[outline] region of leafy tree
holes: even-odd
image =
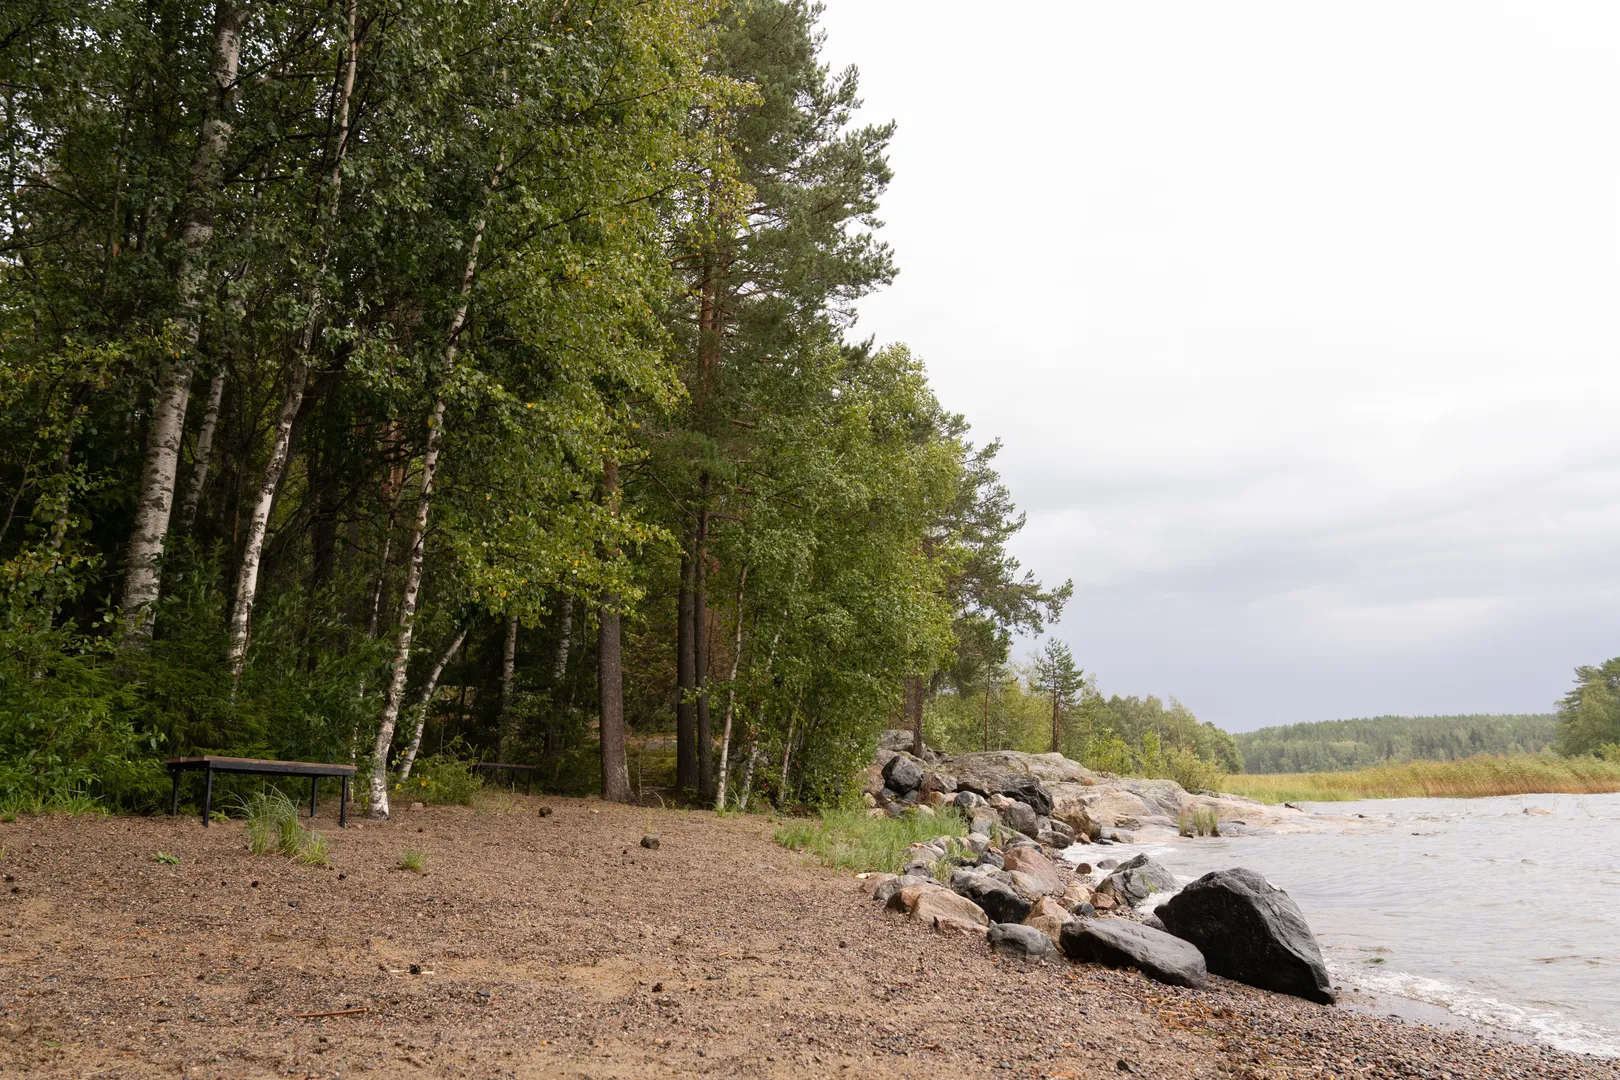
[[[1559,750],[1566,754],[1591,754],[1620,743],[1620,656],[1595,666],[1583,665],[1575,669],[1576,685],[1559,702],[1557,742]]]

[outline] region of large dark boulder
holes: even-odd
[[[887,762],[883,768],[883,777],[888,788],[898,793],[909,793],[915,791],[922,782],[923,774],[921,763],[907,754],[898,754]]]
[[[1053,802],[1051,796],[1040,780],[1032,776],[1009,776],[1002,778],[997,792],[1027,805],[1039,816],[1050,816],[1053,808]]]
[[[1319,946],[1297,906],[1287,894],[1250,869],[1236,868],[1213,872],[1195,880],[1155,911],[1168,932],[1196,946],[1204,954],[1209,971],[1254,986],[1330,1005],[1335,999]]]
[[[1123,918],[1077,919],[1065,924],[1060,932],[1060,945],[1066,955],[1077,961],[1099,963],[1112,967],[1136,967],[1150,977],[1168,984],[1201,989],[1207,983],[1207,971],[1203,957],[1196,948],[1184,940]]]
[[[1016,924],[993,922],[988,931],[987,940],[991,950],[1027,960],[1056,960],[1059,954],[1051,939],[1036,927]]]
[[[1020,923],[1029,915],[1030,903],[1009,886],[984,873],[959,870],[950,875],[949,886],[953,891],[977,904],[993,922]]]
[[[1133,907],[1154,894],[1176,890],[1178,881],[1169,870],[1144,854],[1139,854],[1120,865],[1099,884],[1097,892],[1111,897],[1122,906]]]

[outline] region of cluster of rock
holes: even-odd
[[[1104,858],[1094,867],[1062,858],[1061,851],[1077,843],[1126,842],[1128,838],[1106,828],[1082,806],[1057,798],[1041,779],[1028,773],[996,773],[983,767],[946,773],[938,765],[888,748],[873,767],[884,787],[873,795],[873,813],[927,813],[949,802],[973,823],[966,838],[944,835],[908,848],[902,873],[863,875],[872,898],[942,933],[984,938],[992,949],[1030,961],[1072,960],[1133,968],[1169,984],[1201,988],[1209,972],[1268,989],[1331,1004],[1333,995],[1320,951],[1298,908],[1286,894],[1252,871],[1237,868],[1208,874],[1183,888],[1168,869],[1142,854],[1123,862]]]
[[[1223,835],[1302,831],[1320,827],[1312,816],[1301,811],[1279,810],[1242,797],[1210,792],[1187,792],[1170,779],[1143,780],[1095,772],[1059,754],[1028,754],[1004,750],[944,757],[926,746],[920,756],[912,756],[912,733],[901,730],[885,732],[865,777],[864,795],[874,814],[933,813],[952,805],[970,815],[988,805],[1013,828],[1049,846],[1059,846],[1064,838],[1072,842],[1149,839],[1176,836],[1181,820],[1199,812],[1217,818]]]

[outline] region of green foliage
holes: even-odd
[[[426,852],[419,849],[410,849],[402,853],[396,864],[396,869],[421,873],[426,873],[428,857]]]
[[[792,850],[811,853],[827,866],[859,872],[898,872],[904,864],[910,845],[943,836],[966,836],[969,823],[958,813],[949,810],[935,815],[905,814],[897,818],[871,815],[862,808],[827,809],[814,818],[796,818],[785,822],[772,833],[775,842]]]
[[[95,640],[63,629],[30,628],[15,619],[8,624],[0,621],[0,807],[75,810],[99,803],[151,806],[165,785],[152,758],[162,737],[139,731],[125,709],[127,699],[109,673],[107,658]]]
[[[1317,722],[1265,728],[1235,736],[1247,773],[1283,773],[1356,770],[1382,764],[1419,760],[1452,761],[1480,754],[1536,753],[1554,743],[1556,718],[1551,715],[1458,715],[1426,717],[1381,716],[1372,718]]]
[[[157,851],[152,856],[153,861],[169,865],[178,865],[181,861],[178,857],[162,851]]]
[[[1172,779],[1190,791],[1217,788],[1237,757],[1230,735],[1206,722],[1199,722],[1187,708],[1173,699],[1167,708],[1156,697],[1102,699],[1092,679],[1066,670],[1061,675],[1066,700],[1060,752],[1092,769],[1113,774]],[[1026,672],[1026,681],[1006,677],[966,694],[942,693],[932,701],[924,715],[926,742],[952,754],[984,749],[1009,749],[1038,754],[1050,750],[1052,661],[1043,659]]]
[[[471,762],[458,757],[454,750],[418,759],[408,780],[394,787],[394,796],[410,801],[417,801],[432,805],[471,805],[474,797],[483,787],[483,780],[474,770]]]
[[[1573,755],[1594,753],[1620,741],[1620,656],[1596,666],[1583,665],[1575,669],[1576,685],[1559,703],[1556,744],[1560,752]]]

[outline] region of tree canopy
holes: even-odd
[[[1004,668],[1012,638],[1056,618],[1072,589],[1044,586],[1008,552],[1023,521],[993,465],[998,449],[940,403],[911,350],[854,337],[854,302],[896,275],[896,255],[877,237],[893,124],[857,124],[858,73],[824,64],[815,6],[800,0],[605,0],[586,9],[553,0],[371,0],[263,5],[244,0],[21,0],[0,24],[5,186],[0,193],[0,492],[0,796],[39,799],[79,792],[132,807],[155,803],[159,757],[193,751],[359,762],[371,812],[385,815],[398,784],[470,755],[537,762],[557,789],[675,788],[716,804],[762,796],[784,803],[838,798],[874,740],[906,707]]]

